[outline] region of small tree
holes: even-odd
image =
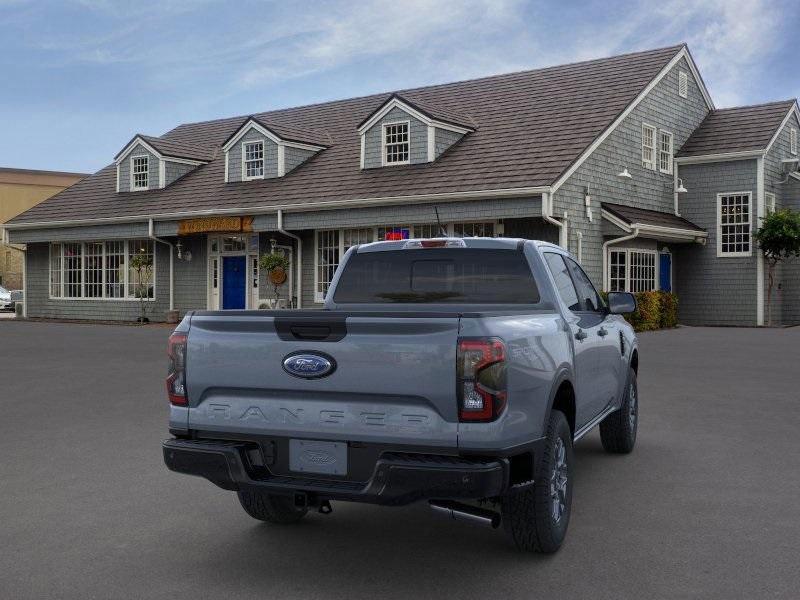
[[[787,209],[768,213],[762,220],[761,226],[754,236],[764,254],[765,259],[768,265],[768,285],[767,308],[768,312],[767,323],[771,326],[771,303],[775,269],[780,262],[793,257],[800,257],[800,213]]]
[[[152,257],[143,251],[140,251],[133,255],[130,261],[130,266],[135,273],[134,290],[135,297],[139,299],[141,314],[139,321],[143,323],[148,321],[146,316],[147,302],[150,296],[150,292],[152,281],[153,264]]]
[[[259,263],[261,268],[267,271],[269,281],[273,286],[275,301],[274,307],[277,308],[280,296],[280,286],[287,280],[287,271],[290,267],[290,262],[288,258],[281,253],[262,254]]]

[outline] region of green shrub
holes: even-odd
[[[677,326],[678,322],[678,299],[676,294],[669,292],[664,292],[659,292],[661,299],[660,328],[673,328]]]
[[[626,320],[634,327],[635,331],[647,331],[673,327],[677,326],[677,313],[678,299],[674,293],[659,291],[635,292],[638,309],[633,313],[623,315]],[[607,292],[601,292],[601,296],[607,302],[608,296]]]

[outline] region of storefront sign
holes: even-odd
[[[183,235],[216,232],[252,232],[253,217],[207,217],[202,218],[183,220],[179,222],[178,235]]]

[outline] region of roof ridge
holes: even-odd
[[[266,111],[192,122],[182,123],[165,133],[169,133],[181,127],[223,122],[228,120],[245,119],[256,114],[261,115],[294,110],[307,109],[339,103],[353,102],[370,98],[377,98],[408,93],[454,85],[477,82],[524,74],[547,71],[554,69],[582,65],[647,54],[654,54],[670,50],[678,51],[688,45],[684,41],[680,44],[630,52],[591,59],[528,69],[523,69],[490,75],[408,88],[389,90],[357,96],[348,97],[301,105],[282,107]]]
[[[798,102],[797,98],[792,98],[790,99],[773,101],[754,104],[720,108],[715,109],[708,114],[734,110],[749,109],[781,105],[792,105]]]

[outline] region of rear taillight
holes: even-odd
[[[460,338],[458,342],[457,359],[457,379],[460,421],[491,421],[497,419],[505,409],[507,397],[506,380],[506,351],[504,343],[499,338]]]
[[[170,403],[174,405],[182,406],[186,406],[188,402],[186,391],[186,350],[187,334],[175,332],[170,337],[168,343],[169,368],[166,383],[167,391]]]

